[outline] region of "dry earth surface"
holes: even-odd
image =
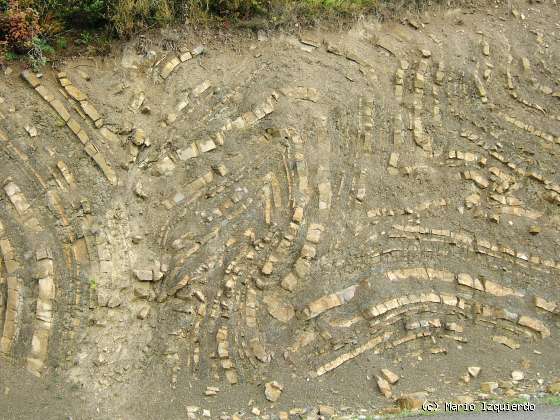
[[[509,6],[492,4],[478,9],[437,10],[396,23],[359,22],[349,31],[312,31],[300,36],[262,33],[254,39],[231,36],[228,40],[172,31],[131,41],[109,57],[69,59],[39,75],[11,66],[0,79],[0,418],[17,419],[289,418],[386,413],[419,406],[424,401],[460,401],[537,396],[560,391],[560,173],[560,10],[555,1],[515,2]]]

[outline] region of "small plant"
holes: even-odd
[[[89,286],[91,291],[95,291],[97,287],[97,285],[96,281],[93,277],[91,280],[90,278]]]
[[[7,51],[4,55],[5,60],[8,61],[15,61],[19,58],[18,54],[17,54],[12,51]]]
[[[37,71],[48,62],[48,56],[54,54],[54,49],[43,40],[35,36],[32,41],[32,46],[28,52],[28,56],[31,66],[35,72]]]
[[[94,37],[91,32],[87,31],[83,31],[85,32],[81,32],[79,38],[75,40],[75,43],[79,45],[83,45],[85,46],[89,45],[94,41]]]
[[[96,35],[93,42],[88,46],[87,50],[90,55],[106,55],[110,52],[112,39],[106,35]]]
[[[46,41],[38,37],[35,37],[32,42],[33,42],[33,46],[38,49],[44,54],[46,55],[50,55],[54,53],[55,51],[53,47],[49,45]]]
[[[60,50],[62,49],[66,49],[68,46],[68,42],[66,38],[61,36],[59,37],[57,37],[55,43],[56,49]]]

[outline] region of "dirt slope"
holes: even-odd
[[[322,404],[324,413],[372,413],[393,405],[402,394],[419,393],[413,399],[445,401],[538,395],[559,380],[560,248],[560,180],[557,172],[560,134],[560,13],[554,2],[520,3],[514,8],[438,11],[397,24],[360,23],[350,31],[261,36],[259,40],[235,39],[226,45],[177,33],[131,42],[109,58],[73,59],[39,76],[13,68],[0,78],[0,110],[0,418],[104,418],[141,419],[198,417],[315,415]]]

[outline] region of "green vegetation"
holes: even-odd
[[[551,395],[543,398],[540,400],[538,401],[545,405],[549,406],[560,407],[560,396]]]
[[[29,58],[32,65],[46,63],[55,51],[48,46],[53,46],[59,51],[74,47],[81,48],[94,48],[93,54],[105,51],[109,39],[116,37],[128,37],[139,31],[173,23],[208,24],[213,23],[228,27],[236,25],[252,28],[273,27],[298,23],[312,26],[318,19],[327,20],[340,17],[353,17],[373,12],[379,13],[380,9],[391,11],[405,7],[418,9],[425,0],[0,0],[0,64],[16,56]],[[103,48],[96,48],[100,42]]]

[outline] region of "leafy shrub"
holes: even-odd
[[[29,54],[32,49],[35,56],[47,54],[44,48],[32,40],[37,39],[65,48],[66,40],[59,41],[63,32],[70,38],[76,36],[74,44],[89,48],[99,39],[108,40],[101,33],[127,37],[142,29],[159,26],[175,22],[182,23],[187,17],[192,22],[214,20],[223,21],[228,24],[232,22],[242,22],[244,27],[251,28],[276,26],[285,24],[290,25],[296,22],[313,23],[319,19],[329,19],[341,16],[354,16],[370,11],[386,10],[390,15],[405,8],[419,10],[423,5],[431,3],[424,0],[0,0],[0,58],[8,51],[20,54]],[[92,36],[86,39],[83,34]]]
[[[32,46],[29,50],[27,54],[30,63],[32,68],[36,71],[38,71],[42,65],[43,67],[47,62],[47,56],[54,54],[54,49],[43,40],[35,36],[32,41]]]
[[[70,28],[95,28],[103,26],[107,23],[109,4],[109,0],[33,0],[34,8],[40,12],[41,16],[46,16],[50,15],[63,22]]]
[[[22,53],[28,51],[33,45],[33,39],[40,34],[39,15],[33,8],[20,6],[18,0],[9,0],[8,4],[4,5],[5,9],[0,16],[0,40],[6,48],[17,53]]]

